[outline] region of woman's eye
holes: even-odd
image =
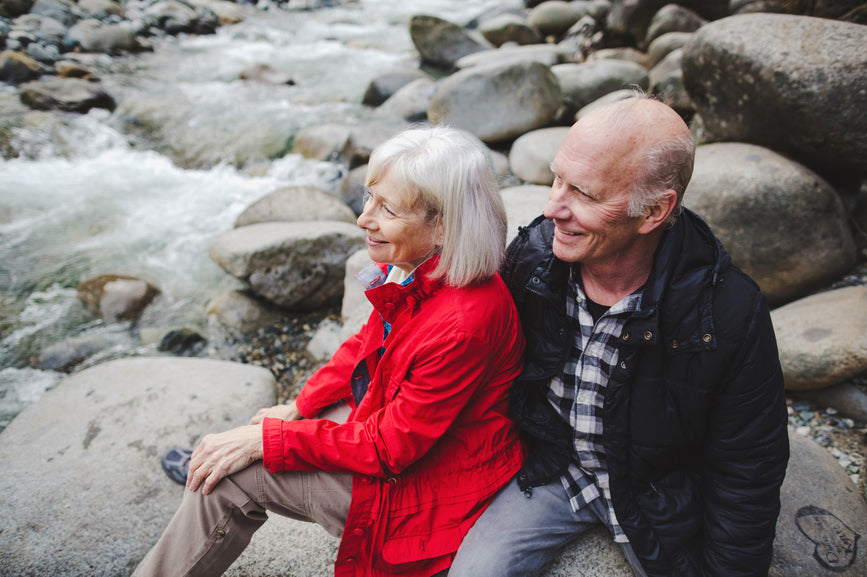
[[[393,217],[397,214],[388,207],[384,205],[383,204],[383,209],[386,214]]]

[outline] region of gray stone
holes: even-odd
[[[334,124],[325,124],[321,125],[313,125],[299,130],[294,139],[291,152],[308,158],[327,161],[336,160],[349,138],[351,130],[349,126]]]
[[[127,359],[101,364],[69,377],[16,417],[0,437],[0,516],[4,530],[0,534],[1,575],[48,575],[66,577],[86,575],[128,575],[157,539],[180,503],[183,488],[166,477],[159,464],[160,455],[173,446],[193,446],[203,435],[245,424],[259,408],[275,404],[275,381],[267,369],[221,361],[164,357]]]
[[[731,254],[733,262],[757,282],[773,306],[805,295],[842,275],[855,264],[855,247],[846,219],[846,211],[840,198],[827,182],[810,170],[768,149],[748,144],[732,143],[716,143],[697,147],[694,174],[685,194],[684,204],[705,218]]]
[[[130,347],[134,344],[131,336],[126,332],[111,331],[77,336],[53,344],[45,348],[39,355],[39,365],[40,369],[70,372],[74,367],[83,361],[101,352],[119,345]]]
[[[522,185],[502,189],[501,193],[507,216],[508,227],[507,236],[507,244],[511,242],[517,234],[519,227],[528,225],[532,220],[541,214],[547,201],[551,188],[547,186],[537,185]]]
[[[111,111],[117,106],[113,97],[102,88],[101,84],[78,78],[68,78],[50,77],[22,84],[19,88],[19,97],[22,103],[33,109],[40,110],[54,110],[84,113],[94,108],[103,108]]]
[[[146,307],[160,294],[159,289],[146,281],[132,276],[112,274],[107,274],[91,278],[79,283],[77,287],[78,298],[89,312],[110,322],[119,321],[137,321]]]
[[[649,71],[650,92],[670,106],[682,116],[687,117],[693,112],[692,102],[683,84],[682,59],[683,55],[683,49],[676,49],[668,54]]]
[[[365,184],[367,172],[367,164],[352,168],[341,183],[339,193],[340,198],[351,208],[356,215],[360,215],[363,210],[362,202],[364,193],[366,188]]]
[[[36,60],[25,54],[17,51],[5,50],[0,53],[0,82],[5,82],[13,84],[19,84],[31,81],[39,77],[42,73],[40,64]]]
[[[0,17],[9,18],[14,18],[29,12],[34,2],[31,0],[0,0]]]
[[[132,31],[120,24],[105,24],[92,20],[84,20],[72,27],[68,33],[69,38],[75,40],[84,51],[111,54],[117,54],[125,52],[139,50],[141,46]]]
[[[797,398],[809,400],[821,408],[834,408],[840,417],[851,419],[859,423],[867,423],[867,394],[849,381],[821,389],[797,391]],[[861,475],[866,474],[863,469]]]
[[[683,68],[684,82],[697,112],[694,124],[699,142],[740,141],[761,145],[785,154],[825,175],[862,177],[867,174],[867,115],[867,74],[863,73],[867,65],[867,26],[817,18],[770,14],[747,14],[722,19],[702,27],[684,48]]]
[[[441,82],[434,93],[428,113],[428,120],[433,124],[445,124],[471,132],[485,142],[493,142],[511,139],[531,130],[548,125],[554,118],[562,102],[559,84],[550,68],[537,62],[530,61],[504,65],[479,66],[456,72]]]
[[[646,69],[648,68],[647,61],[647,54],[632,47],[614,47],[610,48],[600,48],[587,55],[586,62],[592,62],[600,60],[619,60],[631,62],[638,64]]]
[[[250,5],[241,4],[227,0],[186,0],[191,5],[200,8],[205,8],[213,13],[218,19],[219,24],[226,25],[236,24],[243,21],[247,15],[247,12],[251,10]]]
[[[413,81],[420,79],[426,79],[431,80],[431,76],[420,70],[416,69],[406,69],[387,72],[372,79],[368,85],[362,98],[362,104],[373,107],[379,106],[387,100],[401,88]]]
[[[560,0],[548,0],[532,8],[527,17],[528,24],[539,32],[542,37],[552,36],[556,38],[561,36],[574,24],[584,16],[585,12],[576,5]]]
[[[340,160],[347,164],[351,169],[367,163],[371,152],[378,146],[394,136],[410,127],[409,123],[399,119],[387,119],[380,122],[376,122],[360,126],[355,126],[350,130],[349,135],[339,155]]]
[[[215,319],[220,325],[243,334],[252,333],[262,328],[270,326],[286,317],[286,313],[278,308],[241,291],[230,291],[218,297],[208,305],[207,310],[209,317]]]
[[[568,55],[560,45],[540,44],[523,46],[506,46],[496,49],[486,50],[474,53],[459,59],[456,63],[457,69],[465,69],[473,66],[502,65],[525,61],[535,61],[550,67],[564,60]]]
[[[552,67],[552,71],[560,82],[564,103],[570,116],[589,103],[611,92],[636,86],[644,90],[648,89],[650,80],[647,70],[637,63],[623,60],[596,60],[578,64],[574,63],[562,64]]]
[[[819,293],[790,303],[773,311],[772,316],[787,390],[819,389],[840,383],[867,370],[867,286],[852,286]]]
[[[493,45],[498,47],[506,43],[514,43],[520,45],[528,45],[541,43],[542,39],[537,31],[532,28],[526,21],[526,19],[516,14],[502,14],[483,22],[479,26],[480,33]]]
[[[176,0],[162,0],[154,3],[147,7],[144,11],[145,16],[155,21],[158,27],[165,30],[171,34],[176,34],[182,32],[192,32],[195,21],[197,17],[195,9],[187,4]]]
[[[380,114],[402,119],[408,122],[422,122],[426,120],[428,108],[435,89],[436,83],[432,78],[419,78],[410,82],[399,89],[377,108],[377,112]]]
[[[111,16],[123,16],[124,10],[120,3],[113,0],[79,0],[78,5],[83,13],[97,19],[105,19]]]
[[[671,32],[660,35],[649,44],[647,51],[646,64],[649,69],[654,66],[668,54],[673,51],[684,46],[692,37],[694,33],[688,32]]]
[[[328,220],[348,222],[354,224],[357,218],[350,207],[335,197],[311,186],[290,186],[275,190],[256,201],[241,213],[237,218],[234,224],[235,228],[266,222],[290,222]]]
[[[464,29],[455,24],[434,16],[422,15],[417,15],[410,18],[409,29],[411,39],[424,63],[447,70],[452,69],[457,61],[462,57],[491,47],[483,38],[476,38]]]
[[[867,575],[867,551],[857,543],[859,536],[867,535],[867,505],[849,476],[829,452],[808,438],[793,434],[790,429],[790,457],[785,480],[781,489],[781,510],[777,524],[772,566],[768,577],[816,577],[822,575]]]
[[[652,18],[647,31],[644,43],[645,46],[649,46],[655,39],[664,34],[675,32],[694,32],[707,23],[706,20],[693,11],[676,4],[668,4],[660,9]]]
[[[30,9],[30,14],[45,16],[51,17],[66,26],[70,26],[76,22],[79,18],[77,5],[73,2],[69,0],[36,0]]]
[[[553,174],[550,169],[550,165],[569,131],[569,127],[552,127],[535,130],[524,134],[513,143],[509,153],[509,161],[512,172],[526,183],[544,185],[550,185],[553,181]]]
[[[641,45],[646,37],[649,25],[657,11],[667,5],[673,3],[669,0],[612,0],[612,4],[607,16],[606,25],[611,34],[618,36],[623,36],[634,41],[637,45]],[[680,0],[675,4],[695,11],[704,18],[711,21],[729,15],[729,0]]]
[[[608,104],[635,97],[635,91],[630,89],[624,89],[609,93],[599,98],[579,109],[575,116],[575,121],[579,120],[588,113],[597,108]]]
[[[341,338],[342,325],[334,320],[327,319],[319,324],[307,345],[306,350],[314,359],[321,361],[325,361],[329,360],[345,339]]]
[[[341,318],[343,325],[342,337],[341,341],[356,333],[367,320],[374,308],[365,295],[364,287],[354,275],[372,263],[367,249],[361,249],[352,254],[346,261],[344,279],[343,278],[344,290],[341,311]]]
[[[226,271],[247,284],[256,295],[276,305],[295,310],[318,309],[341,300],[343,289],[340,281],[343,277],[345,261],[351,253],[364,245],[364,231],[346,222],[328,221],[317,222],[271,223],[256,224],[235,229],[220,236],[210,246],[209,253],[212,259]]]

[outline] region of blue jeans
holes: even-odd
[[[526,498],[513,478],[497,495],[466,536],[449,571],[449,577],[513,577],[537,575],[571,543],[586,531],[599,525],[608,515],[603,499],[596,499],[576,513],[572,509],[560,480],[533,489],[531,498]],[[629,544],[619,544],[636,577],[647,577]]]

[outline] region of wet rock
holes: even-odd
[[[316,222],[270,223],[256,224],[235,229],[220,236],[210,246],[209,255],[219,266],[249,286],[256,295],[278,306],[294,310],[315,310],[340,301],[343,289],[340,281],[343,277],[345,261],[351,253],[364,245],[364,231],[346,222],[318,221]]]
[[[239,76],[243,80],[258,82],[266,84],[279,85],[294,85],[295,82],[289,73],[276,70],[268,64],[255,64],[243,69]]]
[[[511,139],[531,130],[548,125],[554,118],[563,102],[558,81],[548,66],[531,61],[504,65],[478,66],[457,72],[440,82],[434,94],[428,112],[428,120],[433,124],[446,124],[471,132],[487,143]]]
[[[435,81],[431,78],[418,78],[405,85],[398,90],[377,108],[378,113],[384,115],[402,119],[408,122],[424,122],[427,117],[427,113],[436,85]]]
[[[491,44],[497,47],[507,43],[514,43],[520,45],[529,45],[541,43],[542,39],[538,32],[531,27],[524,18],[516,14],[502,14],[483,22],[479,26],[479,31]]]
[[[253,295],[240,291],[231,291],[222,295],[208,305],[207,314],[212,317],[223,326],[238,332],[245,334],[253,333],[262,328],[271,326],[287,315],[284,311],[257,298]]]
[[[88,52],[96,52],[114,55],[128,52],[141,50],[142,46],[139,42],[134,33],[122,24],[105,24],[93,19],[81,21],[70,29],[67,36],[67,42],[79,46],[81,50]]]
[[[425,15],[416,15],[411,18],[409,25],[409,30],[412,41],[418,52],[423,63],[446,70],[452,69],[457,61],[462,57],[491,47],[483,38],[476,38],[460,26],[437,17]]]
[[[161,352],[168,352],[178,356],[184,356],[189,357],[198,355],[207,343],[207,339],[195,330],[187,328],[174,329],[165,334],[158,345],[157,350]]]
[[[652,68],[648,74],[650,82],[650,92],[664,102],[670,106],[682,116],[688,118],[693,114],[693,107],[690,97],[683,84],[682,60],[683,54],[683,49],[676,49],[669,53]]]
[[[457,69],[465,69],[473,66],[502,65],[527,61],[535,61],[550,67],[566,59],[568,55],[561,46],[557,45],[539,44],[540,45],[517,46],[504,46],[498,49],[486,50],[474,53],[464,57],[457,61],[456,65]]]
[[[40,64],[34,59],[18,51],[4,50],[0,55],[0,82],[7,82],[13,84],[20,84],[28,82],[37,78],[41,75],[42,71]]]
[[[159,457],[172,446],[193,447],[203,435],[245,424],[259,408],[275,404],[275,381],[268,370],[248,365],[211,360],[164,357],[116,360],[93,367],[70,376],[21,413],[0,436],[0,511],[15,511],[15,515],[4,515],[4,529],[0,534],[0,553],[4,567],[19,575],[93,575],[95,567],[104,575],[128,575],[160,535],[182,499],[183,487],[167,479],[160,466]],[[109,507],[105,503],[106,495],[118,496]],[[33,477],[38,463],[38,483]]]
[[[792,433],[790,428],[790,457],[785,480],[781,489],[781,509],[776,528],[772,566],[769,577],[812,577],[837,574],[867,575],[867,551],[857,543],[859,537],[867,534],[867,505],[849,476],[828,451],[806,437]]]
[[[706,20],[693,11],[676,4],[668,4],[660,9],[652,18],[648,28],[644,42],[644,46],[649,46],[652,42],[663,34],[677,32],[685,32],[689,33],[694,32],[707,23]]]
[[[352,210],[343,202],[333,196],[314,187],[304,186],[291,186],[278,189],[259,199],[242,212],[237,218],[234,224],[235,228],[265,222],[287,222],[329,220],[355,223],[356,217]]]
[[[144,310],[160,292],[158,288],[143,280],[135,277],[123,275],[107,274],[88,279],[78,284],[77,290],[79,299],[90,313],[109,321],[137,321]]]
[[[867,370],[867,286],[852,286],[819,293],[790,303],[773,311],[772,316],[787,390],[818,389],[841,383]]]
[[[577,64],[573,63],[562,64],[552,67],[552,71],[560,83],[567,115],[572,116],[581,108],[599,98],[617,90],[626,89],[636,86],[644,90],[649,87],[649,74],[642,66],[633,62],[622,60],[610,60],[604,59]]]
[[[76,78],[62,78],[52,77],[25,83],[19,86],[19,97],[22,103],[33,109],[40,110],[57,110],[61,111],[85,113],[93,108],[102,108],[114,111],[116,104],[114,98],[104,91],[100,84]]]
[[[693,177],[684,196],[684,204],[705,218],[731,255],[733,262],[755,280],[773,305],[778,305],[805,295],[842,275],[855,264],[855,247],[846,219],[846,211],[840,198],[830,185],[814,172],[768,149],[748,144],[732,143],[717,143],[697,147]]]
[[[508,226],[507,243],[511,242],[516,235],[520,226],[526,226],[535,218],[541,214],[547,201],[551,188],[550,186],[534,185],[523,185],[504,188],[501,193],[507,215]]]
[[[172,35],[184,33],[208,34],[214,32],[220,23],[217,16],[210,8],[204,5],[193,7],[185,3],[174,0],[162,0],[151,5],[144,10],[145,17],[153,21],[158,28]]]
[[[531,184],[550,185],[553,181],[553,174],[550,169],[550,165],[569,131],[569,127],[552,127],[532,131],[525,134],[514,141],[509,153],[509,162],[512,172],[524,181]]]
[[[132,344],[132,339],[127,332],[120,333],[114,332],[112,333],[101,333],[84,335],[67,339],[51,345],[42,351],[39,356],[39,367],[44,370],[48,370],[68,372],[84,361],[102,352],[110,349],[118,345],[124,345],[128,346]]]
[[[861,112],[867,108],[867,75],[863,72],[867,63],[867,26],[817,18],[771,14],[746,14],[712,22],[699,30],[685,47],[683,60],[684,82],[696,109],[695,132],[700,142],[739,141],[761,145],[790,156],[827,177],[867,176],[867,138],[867,116]]]
[[[531,9],[527,17],[527,23],[543,37],[550,37],[559,38],[573,25],[585,15],[584,11],[575,4],[559,0],[547,0]]]
[[[683,47],[692,37],[693,33],[685,32],[669,32],[659,36],[650,43],[647,50],[646,66],[650,68],[654,66],[668,54],[675,50]]]
[[[432,80],[431,76],[418,69],[409,69],[405,70],[396,70],[385,73],[371,80],[366,89],[362,99],[362,104],[373,107],[376,107],[385,102],[400,89],[413,81],[421,79]]]

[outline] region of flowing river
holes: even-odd
[[[82,280],[105,273],[127,274],[146,279],[160,288],[162,294],[146,311],[137,328],[205,327],[207,302],[240,284],[211,261],[206,251],[213,238],[230,229],[237,215],[254,201],[282,185],[311,185],[335,192],[345,171],[340,166],[291,155],[236,167],[235,160],[267,142],[283,143],[301,128],[326,122],[359,123],[372,113],[359,103],[371,78],[400,65],[416,66],[416,54],[408,33],[408,21],[414,14],[430,14],[463,24],[492,9],[513,3],[491,0],[360,0],[312,10],[289,6],[249,6],[243,23],[221,27],[215,35],[155,40],[154,51],[96,61],[106,90],[120,102],[151,108],[150,118],[159,119],[159,136],[149,138],[114,115],[98,108],[85,115],[61,114],[14,135],[21,158],[0,161],[0,428],[64,377],[62,373],[38,369],[40,354],[49,346],[68,339],[107,338],[113,345],[90,361],[118,356],[155,353],[155,346],[135,337],[127,324],[106,324],[91,317],[77,300],[76,285]],[[239,80],[240,71],[257,63],[291,75],[296,85],[273,86]],[[0,97],[11,98],[16,89],[2,85]]]

